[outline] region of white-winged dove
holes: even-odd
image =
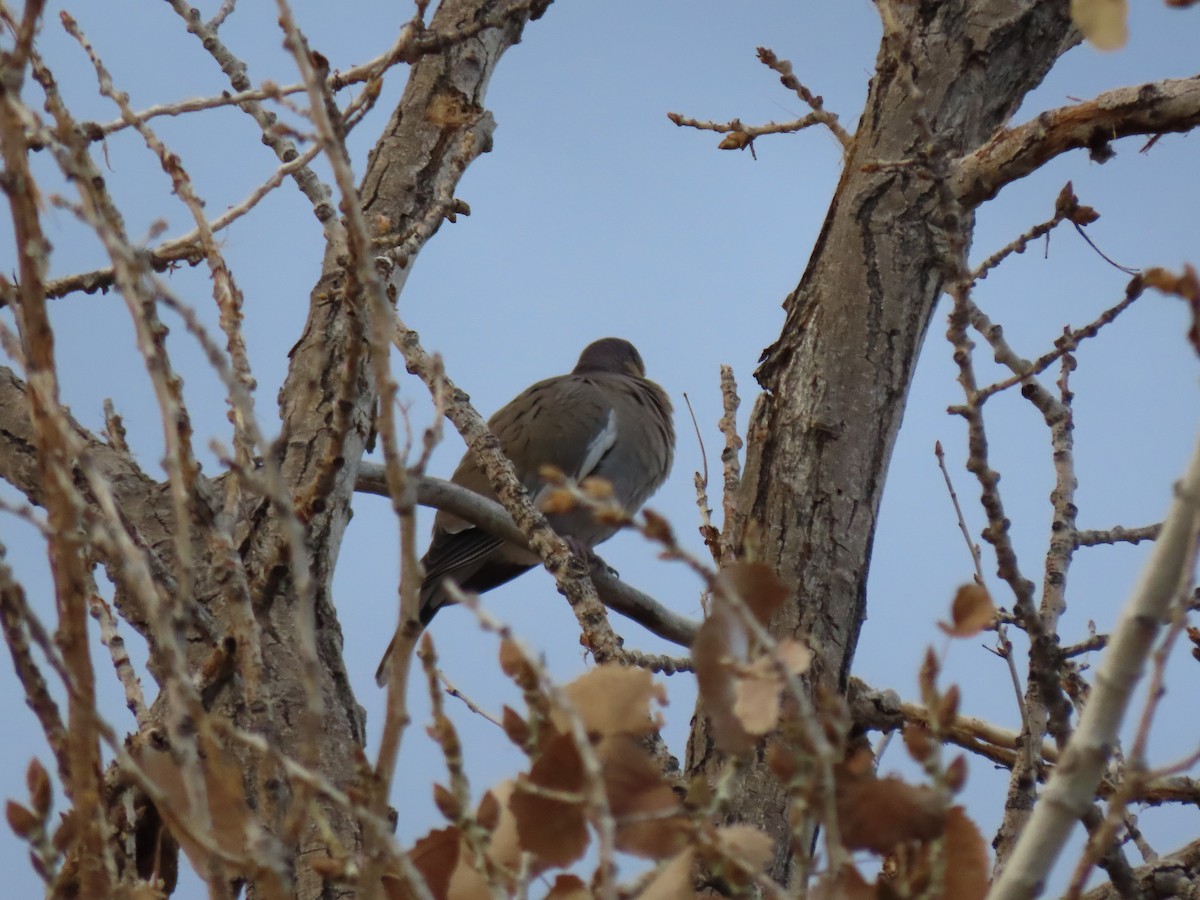
[[[630,342],[617,338],[604,338],[586,346],[572,372],[536,383],[494,414],[488,423],[535,503],[546,488],[538,472],[544,465],[554,466],[577,481],[594,475],[612,484],[613,499],[631,514],[664,482],[671,466],[675,440],[670,399],[660,386],[646,378],[642,357]],[[443,589],[444,579],[452,579],[461,589],[480,593],[507,582],[538,564],[539,558],[530,551],[494,537],[470,523],[441,510],[434,519],[432,541],[422,561],[424,576],[420,590],[420,622],[425,626],[449,599]],[[556,532],[589,549],[614,535],[616,527],[597,521],[588,509],[546,516]],[[468,451],[453,474],[452,481],[492,499],[496,498],[490,484]],[[386,685],[390,645],[376,674],[377,684]]]

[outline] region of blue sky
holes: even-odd
[[[673,477],[651,502],[699,552],[692,478],[701,461],[683,401],[686,392],[700,422],[717,490],[719,363],[735,366],[746,414],[753,400],[755,361],[783,325],[781,302],[800,277],[839,175],[840,147],[821,129],[759,140],[756,154],[717,151],[715,135],[677,128],[665,118],[669,110],[708,120],[787,121],[807,111],[755,57],[755,46],[770,46],[853,130],[873,66],[880,28],[869,2],[560,2],[503,59],[486,101],[499,122],[493,151],[471,166],[457,192],[473,213],[443,227],[419,258],[400,302],[401,314],[486,416],[534,380],[569,370],[583,345],[606,334],[630,338],[676,403],[679,444]],[[871,570],[869,613],[854,671],[911,699],[925,646],[946,646],[935,624],[972,568],[931,450],[941,439],[972,528],[983,525],[975,486],[963,471],[963,425],[944,411],[959,399],[941,310],[930,331],[890,470]],[[1185,342],[1186,314],[1180,302],[1148,294],[1103,335],[1080,349],[1074,376],[1080,528],[1145,524],[1160,519],[1197,432],[1196,361]],[[1073,152],[1005,191],[980,211],[972,258],[979,260],[1049,214],[1065,181],[1103,216],[1087,232],[1109,256],[1132,268],[1200,263],[1195,217],[1200,197],[1196,138],[1169,135],[1144,155],[1138,138],[1116,144],[1117,157],[1102,167]],[[274,433],[275,398],[320,265],[323,237],[307,203],[289,183],[223,235],[228,259],[246,297],[246,335],[259,384],[256,400],[268,433]],[[1042,354],[1065,325],[1082,326],[1121,298],[1126,279],[1067,228],[1012,260],[980,286],[976,298],[1026,357]],[[158,473],[162,447],[153,398],[119,299],[97,294],[53,303],[65,395],[79,421],[99,429],[103,397],[114,397],[143,467]],[[137,108],[224,89],[220,73],[165,3],[67,4]],[[351,677],[376,740],[384,702],[371,677],[396,617],[397,528],[384,499],[359,497],[334,584]],[[1197,14],[1138,3],[1129,47],[1109,55],[1078,47],[1064,58],[1014,120],[1125,84],[1194,74]],[[1013,393],[988,403],[989,432],[1022,566],[1039,583],[1052,484],[1048,435],[1033,407]],[[221,110],[155,123],[160,135],[178,152],[213,214],[238,201],[277,166],[248,116]],[[486,598],[564,680],[585,669],[573,617],[545,574],[535,571]],[[305,0],[294,8],[313,45],[341,69],[384,51],[408,9],[383,1],[334,4]],[[1089,619],[1106,631],[1145,557],[1145,546],[1081,550],[1071,576],[1063,642],[1084,638]],[[135,236],[162,219],[170,236],[190,227],[156,161],[126,132],[107,142],[107,177]],[[462,610],[448,610],[431,629],[447,673],[464,692],[493,712],[520,696],[496,679],[495,645]],[[965,711],[1015,728],[1017,712],[1004,663],[970,640],[949,648],[947,678],[961,682]],[[685,614],[699,614],[698,582],[628,535],[601,549],[622,576]],[[406,737],[395,798],[405,839],[439,824],[427,785],[444,774],[432,743],[418,725]],[[249,63],[254,80],[295,81],[269,4],[243,2],[221,34]],[[117,112],[96,96],[88,61],[59,27],[54,3],[43,35],[45,52],[79,118],[113,119]],[[0,795],[20,797],[27,758],[49,754],[11,676],[4,675],[0,712],[16,737],[0,746]],[[229,440],[219,385],[180,326],[171,340],[199,436]],[[494,727],[451,702],[477,791],[515,771],[522,760]],[[52,610],[42,549],[25,526],[6,516],[0,532],[38,607]],[[60,211],[52,212],[55,275],[101,264],[98,244]],[[1185,756],[1200,742],[1193,716],[1170,695],[1150,752],[1157,763]],[[967,805],[989,839],[1002,811],[1005,776],[973,760]],[[1151,811],[1142,821],[1155,848],[1165,853],[1200,833],[1200,817],[1194,811]],[[350,138],[357,173],[403,85],[404,70],[395,70],[377,108]],[[694,694],[687,675],[668,681],[667,738],[682,756]],[[207,277],[197,270],[173,273],[171,286],[213,322]],[[0,855],[20,897],[38,890],[18,843],[0,838]],[[417,429],[428,423],[431,409],[418,381],[402,381],[402,398]],[[433,458],[432,474],[449,474],[462,449],[452,434]],[[1180,653],[1170,683],[1189,695],[1195,663]],[[630,623],[617,623],[629,646],[669,649]],[[132,725],[110,676],[108,716],[120,730]],[[11,223],[0,220],[0,268],[13,269]],[[414,698],[417,724],[428,706],[419,689]],[[885,771],[902,763],[896,746],[883,761]],[[60,190],[44,159],[45,191]],[[993,579],[998,603],[1011,600]]]

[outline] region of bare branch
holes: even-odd
[[[1076,817],[1071,812],[1090,802],[1133,692],[1140,680],[1146,657],[1184,578],[1191,573],[1197,532],[1200,527],[1200,447],[1199,443],[1184,477],[1176,487],[1175,498],[1139,582],[1123,611],[1075,734],[1032,814],[992,892],[998,900],[1011,900],[1029,896],[1046,875],[1071,831]]]
[[[954,190],[965,207],[972,208],[993,197],[1005,186],[1035,171],[1051,159],[1072,149],[1087,148],[1095,160],[1102,162],[1112,156],[1110,142],[1126,136],[1189,131],[1200,124],[1200,75],[1188,79],[1164,80],[1106,92],[1088,101],[1045,112],[1029,123],[999,131],[984,145],[958,162],[953,179]]]
[[[1116,526],[1109,529],[1097,530],[1080,530],[1076,537],[1079,546],[1096,546],[1104,544],[1127,543],[1137,544],[1144,540],[1156,540],[1163,526],[1159,523],[1146,526],[1131,528]]]
[[[601,599],[605,605],[638,623],[660,637],[687,648],[694,638],[698,624],[664,607],[652,598],[621,581],[607,566],[601,565],[592,571],[591,575]],[[444,510],[470,522],[507,541],[526,547],[531,543],[500,504],[446,480],[424,476],[415,480],[416,502],[421,505]],[[361,492],[387,496],[387,490],[382,468],[377,464],[363,462],[355,489]]]

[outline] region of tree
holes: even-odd
[[[436,886],[458,857],[479,863],[498,804],[471,813],[455,771],[438,804],[458,829],[432,836],[407,857],[388,838],[387,805],[412,686],[404,666],[392,680],[378,758],[364,761],[365,725],[347,676],[332,584],[357,485],[382,484],[399,527],[402,659],[414,656],[415,509],[428,452],[407,455],[389,349],[394,346],[499,483],[501,500],[566,593],[595,661],[674,665],[623,649],[602,613],[595,587],[521,495],[477,414],[395,310],[418,254],[443,224],[471,211],[456,197],[462,171],[491,145],[493,122],[482,101],[495,67],[545,5],[448,0],[428,20],[422,3],[384,57],[338,72],[280,3],[280,27],[299,82],[295,89],[251,81],[222,38],[245,10],[206,21],[178,3],[171,6],[228,77],[227,94],[198,105],[247,112],[281,165],[271,182],[297,186],[322,228],[324,263],[281,388],[278,424],[262,412],[242,331],[243,295],[186,168],[152,132],[158,116],[137,113],[95,58],[102,93],[122,110],[120,126],[81,125],[44,62],[41,3],[10,14],[0,138],[13,228],[14,279],[2,287],[16,325],[7,349],[19,368],[3,380],[3,477],[42,510],[57,605],[53,646],[9,573],[2,588],[5,633],[24,692],[53,749],[55,771],[74,813],[57,849],[44,841],[50,777],[31,767],[28,798],[9,817],[61,892],[105,897],[148,877],[173,885],[176,841],[219,896],[228,880],[245,877],[262,896],[384,891],[421,896],[417,869]],[[600,823],[602,890],[612,890],[608,853],[615,844],[676,861],[659,875],[658,890],[689,875],[689,833],[712,883],[729,886],[763,863],[760,885],[800,884],[816,821],[852,846],[888,851],[887,839],[851,827],[875,787],[854,750],[844,693],[865,608],[868,562],[889,461],[920,348],[943,290],[953,297],[951,324],[971,448],[967,467],[981,482],[990,540],[1016,607],[1010,620],[1033,636],[1025,724],[996,862],[1007,861],[1032,803],[1047,731],[1069,753],[1068,670],[1055,650],[1058,581],[1048,576],[1040,611],[1015,559],[989,457],[967,326],[979,330],[1051,427],[1059,471],[1056,533],[1074,537],[1069,390],[1047,391],[974,303],[968,254],[976,210],[1006,185],[1076,147],[1103,158],[1112,139],[1190,130],[1200,116],[1196,79],[1151,85],[1072,104],[1026,125],[1007,125],[1022,101],[1077,38],[1066,3],[989,3],[883,4],[880,54],[861,122],[852,136],[771,50],[758,55],[814,113],[793,126],[824,125],[845,153],[844,171],[805,273],[785,304],[786,321],[756,375],[763,389],[748,424],[745,472],[739,472],[732,423],[724,526],[708,584],[722,630],[757,629],[745,607],[777,593],[782,609],[755,640],[781,651],[730,675],[723,644],[707,655],[713,723],[732,714],[731,737],[698,716],[686,768],[725,790],[708,809],[693,791],[691,825],[630,738],[628,721],[554,716],[595,692],[620,694],[637,710],[650,700],[644,681],[583,682],[561,693],[533,658],[505,640],[504,669],[525,688],[532,709],[506,726],[534,759],[522,822],[543,822],[586,843],[582,807]],[[129,453],[118,415],[108,414],[104,440],[76,424],[63,404],[51,311],[72,293],[104,289],[127,305],[161,418],[167,480],[158,483]],[[195,234],[144,250],[120,214],[95,142],[122,129],[142,136],[194,218]],[[164,318],[181,322],[222,382],[234,431],[206,477]],[[798,636],[817,648],[817,664],[782,712],[789,751],[730,768],[744,715],[721,708],[720,690],[775,692],[803,668]],[[44,178],[65,178],[73,199],[54,202],[100,238],[106,263],[94,273],[50,276]],[[88,614],[98,617],[139,730],[128,743],[96,715],[96,677],[86,635]],[[408,63],[409,80],[358,185],[346,138],[382,96],[385,72]],[[955,769],[916,749],[934,774],[934,787],[904,791],[900,808],[928,811],[929,827],[894,840],[940,836]],[[198,316],[159,273],[186,262],[207,272],[220,320]],[[117,617],[145,640],[158,697],[148,704],[113,635]],[[936,742],[956,737],[953,704],[930,666],[923,678],[926,724]],[[1152,287],[1197,304],[1194,276],[1154,269],[1129,283],[1128,304]],[[861,724],[895,728],[901,712],[865,689],[853,707]],[[1085,226],[1093,214],[1067,189],[1038,235],[1064,222]],[[675,120],[724,132],[723,147],[751,149],[769,129]],[[618,823],[630,807],[662,816],[661,845]],[[584,804],[548,795],[569,768],[605,778],[578,776]],[[1119,851],[1098,842],[1117,887],[1137,883]],[[68,687],[64,720],[41,673],[47,667]],[[1177,557],[1195,536],[1194,509],[1178,514]],[[1109,783],[1124,803],[1146,795],[1146,778]],[[743,830],[705,831],[707,818],[758,825],[770,842]],[[1083,332],[1067,336],[1043,363],[1071,362]],[[647,535],[681,554],[664,524],[651,519]],[[434,731],[453,764],[453,734],[441,715]],[[814,810],[791,830],[787,809],[801,798]],[[364,451],[378,441],[384,468],[363,468]],[[782,776],[788,761],[807,775],[802,790]],[[260,203],[260,191],[217,223],[221,226]],[[94,572],[98,563],[113,586],[111,609]],[[539,843],[541,861],[575,849]],[[1120,821],[1085,811],[1095,831]],[[1064,576],[1071,548],[1050,548]],[[837,841],[826,839],[826,861],[845,857]],[[1045,870],[1028,861],[1019,874],[1036,882]]]

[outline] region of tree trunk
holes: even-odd
[[[942,287],[947,234],[970,234],[971,208],[962,209],[963,223],[950,221],[928,166],[886,166],[927,157],[957,158],[977,148],[1005,121],[1075,39],[1066,2],[924,0],[918,3],[886,5],[899,27],[884,37],[862,117],[841,179],[803,278],[785,302],[786,321],[779,339],[765,351],[756,376],[763,390],[752,411],[747,436],[747,459],[738,502],[746,523],[739,541],[744,555],[772,566],[792,590],[792,599],[770,624],[774,636],[807,636],[820,655],[809,685],[844,690],[866,608],[866,587],[872,540],[888,466],[919,351]],[[785,794],[760,758],[744,769],[725,819],[759,825],[777,840],[769,874],[786,882],[793,854]],[[689,739],[687,771],[712,775],[725,764],[700,710]],[[929,149],[920,118],[926,117],[938,144]],[[795,832],[802,847],[814,832],[809,824]]]

